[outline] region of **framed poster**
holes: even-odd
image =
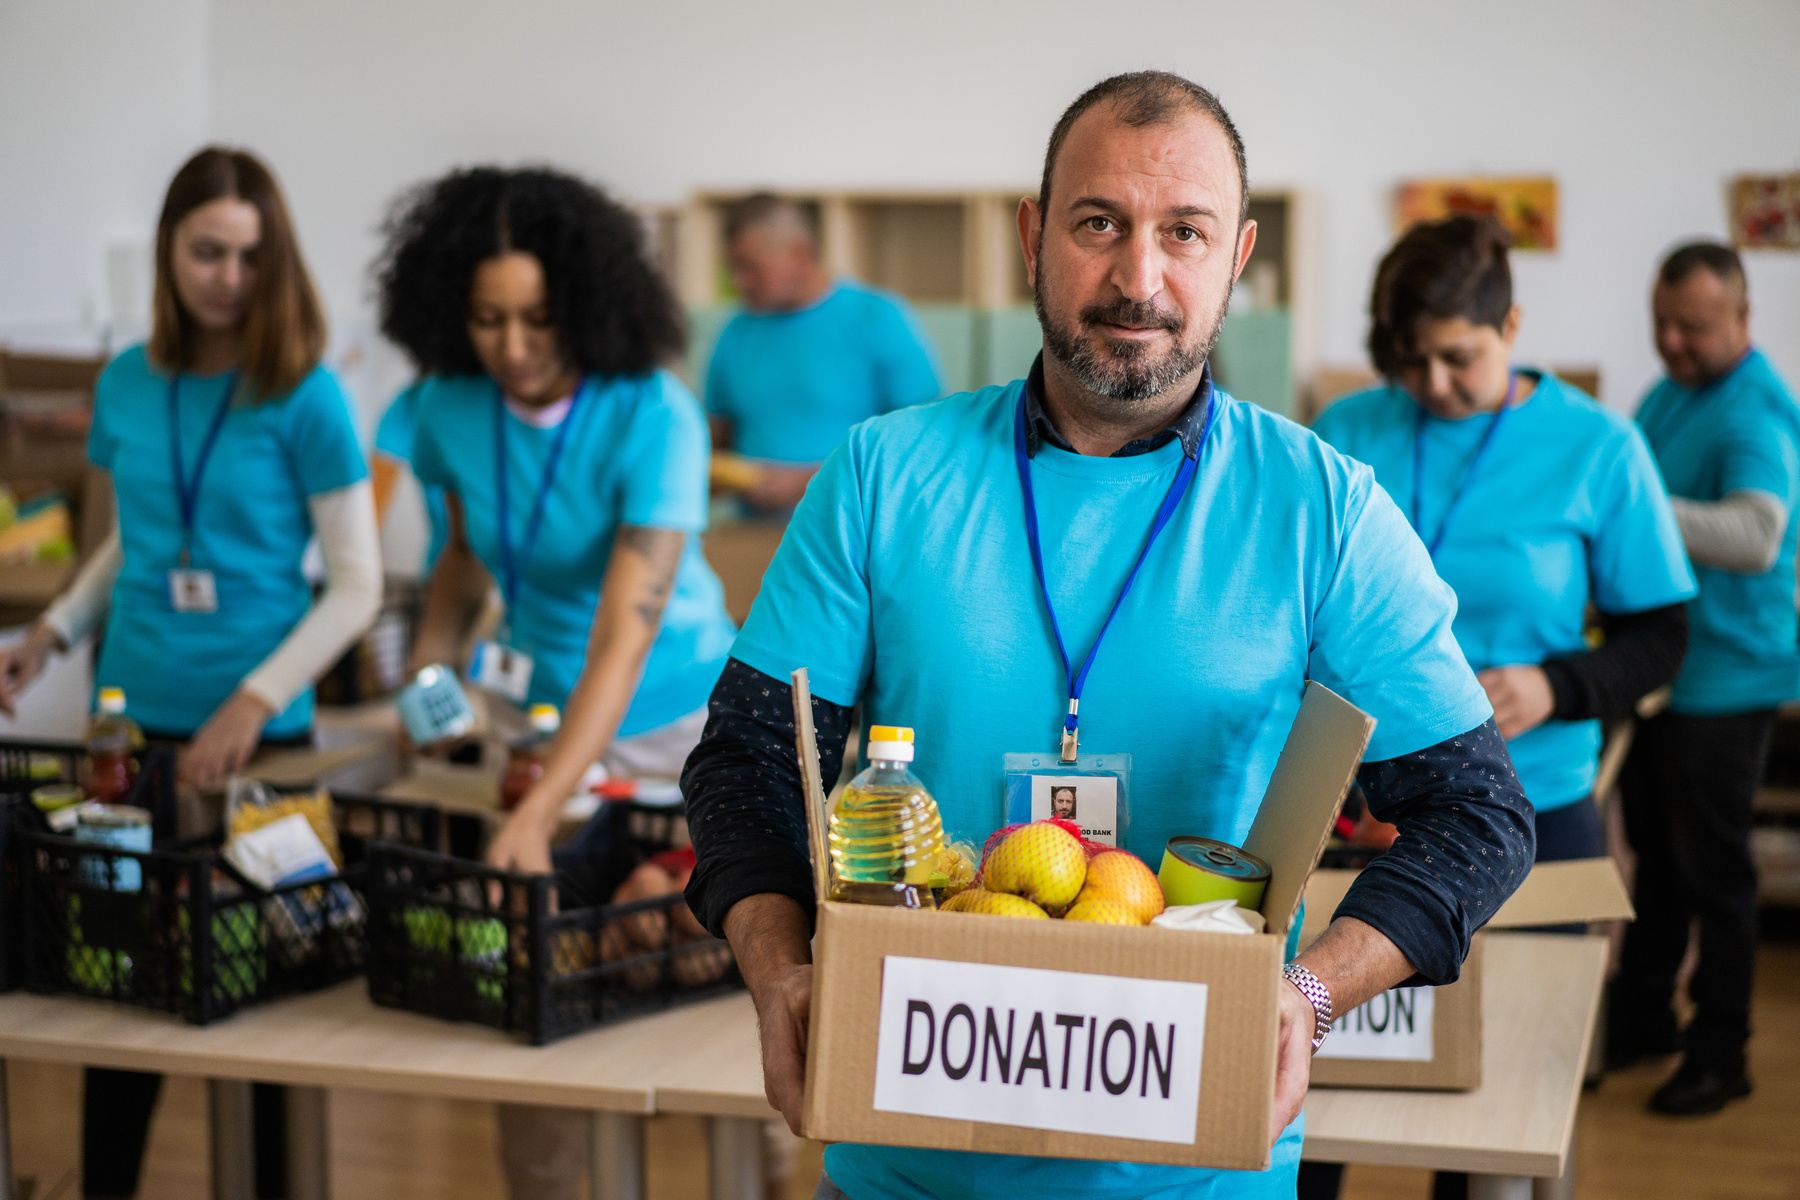
[[[1800,250],[1800,172],[1775,175],[1740,175],[1733,182],[1730,192],[1730,217],[1733,243],[1739,248],[1752,249]]]
[[[1494,216],[1513,238],[1513,249],[1549,251],[1557,249],[1558,233],[1557,182],[1553,177],[1462,177],[1403,181],[1396,194],[1395,232],[1403,232],[1416,223],[1462,214]]]

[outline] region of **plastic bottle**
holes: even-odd
[[[104,687],[99,690],[97,713],[90,722],[87,738],[89,769],[85,787],[88,797],[108,803],[121,803],[130,791],[137,767],[131,755],[144,744],[141,729],[125,714],[126,698],[122,688]]]
[[[560,725],[559,710],[553,705],[540,703],[532,706],[529,715],[532,733],[513,742],[509,748],[508,765],[501,784],[501,808],[510,811],[517,807],[544,773],[546,753]]]
[[[875,725],[868,730],[867,752],[871,765],[855,777],[840,794],[831,812],[828,839],[834,868],[833,899],[858,903],[924,908],[935,906],[929,883],[943,844],[942,825],[936,802],[907,766],[914,758],[913,729]]]

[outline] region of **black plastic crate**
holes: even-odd
[[[162,843],[149,852],[128,851],[46,833],[23,832],[16,835],[23,913],[25,986],[36,993],[92,996],[175,1013],[195,1024],[207,1024],[253,1004],[334,984],[360,972],[366,955],[366,906],[359,889],[368,845],[383,838],[436,846],[442,821],[436,808],[349,794],[332,796],[345,868],[340,877],[264,890],[242,876],[219,852],[221,834]]]
[[[374,1003],[451,1020],[474,1022],[521,1034],[539,1045],[609,1022],[724,992],[741,984],[728,944],[692,927],[681,892],[619,904],[602,903],[638,862],[671,846],[680,813],[621,803],[606,809],[613,823],[611,860],[587,885],[568,877],[497,870],[471,861],[390,844],[372,846],[364,888],[369,906],[369,990]]]
[[[24,986],[22,908],[18,871],[13,852],[14,831],[48,831],[39,812],[30,800],[30,793],[38,787],[56,783],[79,784],[85,775],[86,747],[79,743],[0,740],[0,993]]]

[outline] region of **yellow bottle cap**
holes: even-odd
[[[878,725],[869,727],[868,740],[872,742],[880,741],[913,743],[914,739],[914,730],[909,727],[902,727]]]
[[[126,697],[123,689],[115,686],[110,686],[99,689],[98,696],[98,707],[101,712],[107,714],[124,713],[126,706]]]
[[[560,714],[556,706],[548,703],[536,703],[529,708],[529,722],[534,731],[546,733],[557,732],[560,724]]]

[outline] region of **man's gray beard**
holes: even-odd
[[[1198,343],[1184,346],[1180,340],[1182,330],[1172,330],[1177,344],[1158,361],[1145,361],[1147,348],[1140,343],[1126,341],[1111,343],[1111,354],[1104,356],[1068,327],[1057,324],[1049,315],[1043,297],[1045,274],[1040,269],[1033,300],[1043,334],[1045,352],[1064,366],[1090,394],[1110,403],[1101,415],[1110,418],[1130,417],[1141,403],[1162,394],[1203,365],[1217,342],[1227,307],[1220,303],[1212,318],[1207,336]]]

